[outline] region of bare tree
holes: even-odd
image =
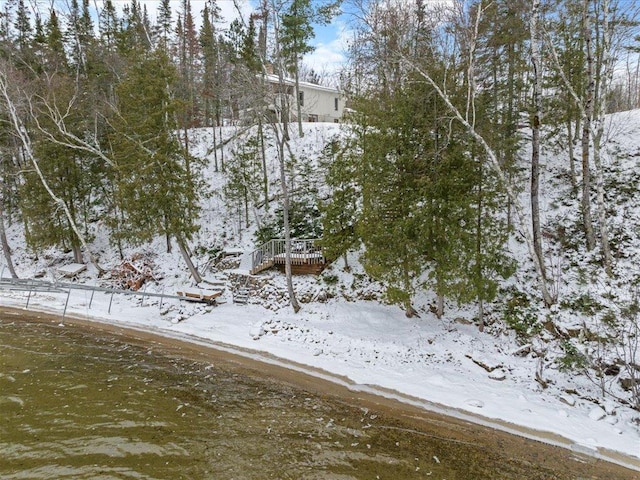
[[[596,241],[591,219],[590,206],[591,177],[589,161],[592,148],[596,179],[596,196],[598,204],[598,218],[599,236],[604,268],[608,275],[612,275],[613,261],[609,239],[602,158],[605,139],[605,117],[607,113],[607,98],[613,83],[613,79],[616,66],[614,53],[618,47],[615,38],[621,40],[628,37],[627,29],[638,15],[637,7],[628,8],[623,14],[618,3],[614,5],[608,0],[594,1],[594,14],[597,18],[597,49],[593,48],[593,31],[595,27],[590,20],[591,13],[589,0],[583,0],[583,24],[585,40],[586,59],[587,89],[583,98],[575,91],[561,65],[557,52],[549,34],[545,32],[547,50],[566,90],[581,112],[583,119],[582,146],[582,160],[583,174],[581,202],[585,232],[587,236],[587,246],[595,247]],[[598,57],[594,56],[593,50],[598,50]],[[589,239],[590,234],[594,237]]]
[[[278,14],[281,7],[276,6],[272,1],[272,9],[273,18],[272,23],[274,30],[274,44],[275,58],[278,63],[277,67],[280,109],[280,121],[272,121],[271,126],[277,141],[279,166],[282,194],[283,222],[285,241],[285,272],[290,303],[296,314],[301,308],[297,300],[293,286],[291,263],[291,232],[289,220],[290,216],[290,197],[286,172],[286,152],[289,148],[289,129],[290,99],[286,92],[286,84],[284,76],[285,68],[284,59],[281,53],[279,38],[280,19]]]
[[[11,126],[14,134],[22,145],[24,153],[32,165],[40,180],[43,186],[55,204],[59,206],[64,213],[72,230],[89,256],[92,263],[101,274],[104,270],[99,264],[97,258],[90,249],[83,234],[77,226],[72,214],[64,201],[53,192],[41,170],[34,154],[30,135],[19,115],[17,104],[9,88],[10,80],[8,76],[10,70],[6,64],[0,66],[0,97],[3,102]],[[30,104],[30,99],[28,95],[24,93],[24,99]]]
[[[581,203],[583,222],[583,227],[585,232],[587,249],[592,250],[595,246],[595,236],[592,223],[590,194],[591,188],[590,157],[591,124],[593,116],[595,89],[594,64],[592,30],[589,5],[590,0],[584,0],[583,5],[583,32],[585,45],[586,61],[586,69],[587,83],[583,105],[582,140],[581,139],[582,157],[582,192]]]
[[[606,109],[606,96],[611,85],[615,67],[612,54],[612,31],[613,27],[610,16],[609,0],[601,0],[601,29],[602,33],[600,46],[601,58],[599,69],[600,70],[597,95],[597,103],[594,121],[595,125],[593,137],[594,161],[596,176],[596,191],[598,206],[598,224],[600,232],[600,241],[603,259],[603,265],[608,276],[612,276],[613,259],[610,247],[606,209],[607,207],[604,195],[604,175],[602,161],[602,154]]]
[[[541,146],[540,145],[540,135],[542,124],[542,58],[540,52],[540,33],[539,29],[540,11],[540,0],[532,0],[530,21],[531,58],[533,89],[532,94],[533,98],[532,133],[531,176],[530,183],[531,187],[530,195],[532,222],[532,231],[534,252],[540,264],[542,277],[546,277],[542,241],[539,200],[539,187],[540,171],[539,167]]]
[[[4,194],[0,190],[0,241],[2,245],[3,254],[9,271],[12,278],[19,278],[15,270],[12,259],[11,251],[6,234],[4,219]]]
[[[268,83],[267,78],[273,68],[277,76],[277,84],[270,86],[268,94],[273,111],[268,108],[260,108],[258,113],[264,116],[262,122],[270,128],[275,138],[278,155],[279,169],[282,196],[283,222],[285,242],[285,272],[288,294],[291,306],[296,313],[301,309],[300,305],[296,298],[293,286],[291,263],[291,232],[289,219],[290,215],[290,194],[286,171],[286,164],[287,154],[290,150],[290,121],[291,99],[287,92],[287,83],[285,77],[286,67],[279,40],[280,36],[281,20],[286,4],[280,0],[265,0],[261,5],[260,18],[264,20],[263,29],[260,33],[260,38],[257,59],[260,64],[262,82]],[[271,59],[273,63],[269,64],[266,57],[268,39],[270,39],[272,52]],[[266,30],[269,17],[272,31],[271,36]],[[240,12],[239,4],[235,8]]]

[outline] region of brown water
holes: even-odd
[[[487,447],[483,442],[444,438],[378,412],[314,394],[277,382],[241,374],[229,364],[189,360],[168,354],[158,345],[134,343],[116,335],[35,322],[15,321],[0,316],[0,479],[307,479],[436,479],[440,480],[617,478],[568,474],[566,465],[557,468]]]

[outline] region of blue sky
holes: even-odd
[[[318,72],[336,72],[345,61],[345,52],[349,38],[349,31],[346,23],[343,18],[339,17],[329,25],[316,27],[315,31],[316,35],[313,43],[316,50],[305,57],[305,63]]]

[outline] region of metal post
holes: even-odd
[[[108,312],[110,315],[112,303],[114,293],[112,292],[111,294],[110,301],[109,305]]]
[[[141,295],[141,306],[144,306],[145,293],[146,293],[147,284],[145,283],[142,294]]]
[[[90,298],[89,307],[88,306],[89,310],[91,308],[94,295],[95,291],[95,285],[94,288],[92,290]]]
[[[64,321],[68,304],[71,291],[71,289],[69,289],[68,292],[67,297],[64,308],[61,322],[64,323]]]
[[[25,307],[25,309],[28,309],[30,300],[31,292],[32,292],[32,288],[30,285],[29,290],[27,300]]]
[[[164,293],[164,286],[163,286],[160,298],[159,306],[159,310],[163,309],[162,308]]]

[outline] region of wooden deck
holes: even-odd
[[[303,240],[291,240],[291,259],[292,273],[297,274],[320,274],[328,262],[324,256],[320,247],[316,245],[317,239],[307,239]],[[286,262],[285,243],[284,239],[273,239],[252,252],[252,266],[250,273],[255,274],[275,266],[283,270]]]

